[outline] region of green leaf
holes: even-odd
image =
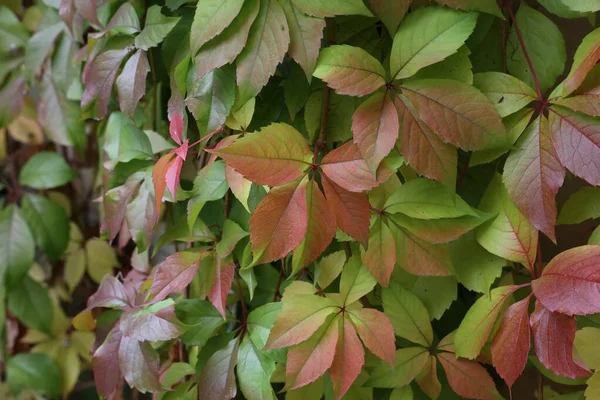
[[[146,20],[144,28],[135,39],[135,45],[138,49],[147,50],[160,44],[179,21],[181,17],[166,17],[161,12],[161,6],[155,5],[148,8],[146,16]],[[203,9],[205,7],[198,7],[199,9]]]
[[[77,174],[65,161],[60,155],[54,152],[43,151],[36,154],[28,160],[19,173],[19,182],[24,185],[39,189],[49,189],[64,185],[73,179]]]
[[[224,258],[228,256],[233,250],[237,244],[240,240],[249,234],[241,228],[238,224],[229,219],[224,222],[222,232],[221,239],[216,246],[216,251],[220,258]]]
[[[469,84],[473,84],[473,79],[472,64],[469,57],[471,53],[467,45],[460,47],[456,53],[449,56],[445,59],[441,61],[423,68],[418,71],[411,79],[430,79],[434,78],[441,79],[449,79],[461,81]]]
[[[195,202],[207,202],[222,199],[229,188],[226,178],[225,169],[225,162],[218,160],[199,171],[197,176],[194,180],[194,190],[195,195],[193,198]]]
[[[537,94],[531,87],[513,76],[497,72],[478,73],[474,77],[474,86],[478,88],[490,101],[494,106],[502,118],[518,111],[537,99]]]
[[[251,311],[248,316],[248,334],[257,349],[262,350],[267,342],[274,323],[282,307],[282,303],[278,302],[279,303],[267,303]]]
[[[29,193],[24,196],[22,203],[22,211],[35,238],[37,244],[48,256],[52,260],[58,260],[67,248],[69,239],[69,219],[63,207],[51,200],[36,194]]]
[[[188,346],[204,346],[208,339],[213,336],[218,329],[227,323],[216,308],[209,301],[198,299],[184,299],[176,303],[175,313],[179,321],[183,322],[185,331],[181,337],[182,342]]]
[[[317,264],[315,271],[315,277],[320,288],[325,289],[339,276],[343,269],[346,259],[345,251],[337,251],[322,258]]]
[[[276,396],[271,386],[270,380],[272,375],[275,370],[275,362],[271,359],[265,356],[263,352],[256,348],[253,342],[247,337],[242,342],[240,346],[238,355],[237,374],[241,390],[244,396],[249,400],[275,400]]]
[[[305,13],[313,16],[322,18],[329,17],[333,17],[337,15],[359,15],[372,16],[372,14],[364,4],[362,0],[292,0],[295,6]]]
[[[15,119],[19,114],[22,108],[23,108],[25,88],[25,80],[22,76],[13,74],[2,86],[0,89],[0,102],[3,106],[0,110],[0,127],[5,127]]]
[[[430,346],[433,342],[433,332],[431,326],[428,312],[422,302],[413,294],[404,288],[399,283],[392,282],[388,288],[383,288],[382,295],[384,311],[391,321],[397,336],[399,336],[426,347]]]
[[[38,31],[28,40],[25,53],[25,74],[28,80],[31,81],[39,71],[46,58],[49,56],[55,41],[64,28],[63,22],[47,27]]]
[[[571,10],[567,5],[560,0],[538,0],[538,2],[546,8],[550,12],[562,18],[584,18],[586,15],[576,11]]]
[[[572,10],[579,12],[595,12],[600,10],[600,4],[595,0],[559,0],[564,4]]]
[[[570,196],[563,206],[559,215],[557,223],[560,224],[577,224],[589,219],[600,218],[600,188],[594,187],[582,187]]]
[[[398,26],[405,16],[408,11],[411,1],[412,0],[369,0],[369,4],[375,15],[380,18],[392,37],[396,33]]]
[[[107,123],[105,131],[104,151],[107,153],[109,160],[109,166],[114,167],[117,162],[127,162],[136,159],[148,159],[152,158],[152,150],[150,142],[147,136],[136,126],[134,121],[121,112],[113,112],[110,116]]]
[[[600,53],[599,49],[600,43],[600,29],[596,29],[584,37],[574,56],[573,64],[569,73],[569,74],[563,83],[562,95],[565,96],[570,94],[581,86],[590,72],[600,58]]]
[[[495,0],[436,0],[439,4],[448,6],[454,8],[465,10],[469,10],[480,11],[486,13],[496,16],[500,18],[504,18],[503,14]]]
[[[50,357],[44,354],[26,353],[20,353],[9,359],[6,365],[6,371],[8,384],[12,391],[19,392],[24,389],[30,388],[44,395],[54,398],[59,396],[60,392],[60,375],[59,370]]]
[[[47,289],[37,282],[28,276],[25,276],[19,283],[9,289],[8,296],[8,308],[12,314],[20,320],[25,325],[29,327],[48,334],[52,334],[53,318],[53,304]]]
[[[422,68],[440,61],[453,54],[462,46],[473,31],[477,20],[477,13],[460,12],[448,8],[434,7],[421,9],[409,14],[398,29],[394,38],[390,59],[390,68],[394,79],[400,79],[410,77]]]
[[[304,73],[299,65],[295,63],[290,63],[290,70],[289,74],[283,83],[284,87],[284,95],[285,103],[292,121],[294,121],[296,116],[306,103],[310,94],[310,84],[307,80]],[[312,69],[311,74],[308,78],[312,77]]]
[[[543,93],[553,86],[557,77],[563,73],[566,61],[566,51],[565,42],[561,32],[558,28],[549,18],[525,4],[521,3],[515,19],[522,34],[523,40],[539,79],[540,86]],[[510,73],[530,86],[535,87],[531,72],[519,43],[516,32],[513,25],[510,31],[508,38],[506,50],[506,65]]]
[[[233,20],[238,14],[244,2],[243,0],[204,0],[196,9],[191,29],[190,38],[190,46],[193,56],[197,53],[201,46],[222,32],[226,27],[230,25]]]
[[[34,261],[35,249],[34,239],[30,230],[20,211],[16,205],[9,205],[0,212],[0,283],[6,275],[8,282],[8,287],[17,284],[27,273]]]
[[[600,341],[600,328],[592,327],[586,327],[577,331],[575,336],[574,345],[579,355],[587,368],[595,370],[600,369],[600,352],[598,352],[598,348]]]
[[[351,304],[358,300],[362,297],[367,294],[373,289],[377,282],[373,276],[365,267],[358,254],[354,254],[347,262],[343,270],[340,282],[340,295],[345,305]]]
[[[503,310],[504,304],[518,287],[514,286],[502,286],[491,290],[490,294],[481,296],[469,310],[460,325],[456,333],[454,343],[457,356],[472,359],[477,357],[487,340],[497,319]]]
[[[369,379],[365,385],[373,387],[392,388],[402,387],[408,385],[421,372],[428,362],[430,354],[426,348],[420,347],[408,347],[396,351],[396,359],[394,367],[390,367],[387,363],[381,362],[374,368]]]

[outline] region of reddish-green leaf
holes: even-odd
[[[169,294],[183,289],[188,286],[196,274],[199,267],[199,262],[203,255],[197,253],[184,251],[171,255],[159,265],[154,278],[150,292],[153,297],[153,301],[156,302],[165,299]]]
[[[438,358],[445,371],[449,383],[453,391],[465,398],[489,400],[493,400],[496,393],[497,393],[494,382],[485,369],[475,361],[458,359],[453,353],[439,353]]]
[[[387,286],[388,284],[396,262],[396,248],[392,232],[381,216],[377,216],[371,228],[367,249],[361,248],[361,258],[367,268],[382,286]]]
[[[378,185],[376,177],[371,173],[358,148],[353,142],[348,142],[343,145],[329,152],[323,159],[320,166],[326,176],[338,185],[347,190],[353,192],[359,192],[368,190]]]
[[[576,92],[574,92],[572,96],[565,98],[560,97],[552,100],[555,103],[569,108],[575,111],[587,114],[596,117],[600,117],[600,65],[598,65],[590,71],[585,79]]]
[[[215,352],[207,361],[199,375],[198,386],[198,398],[209,400],[229,400],[236,396],[237,390],[234,369],[238,359],[239,339],[238,336],[229,342],[225,347]]]
[[[512,387],[517,378],[521,375],[526,365],[530,348],[530,332],[528,306],[529,306],[531,294],[524,299],[510,306],[506,311],[499,329],[494,337],[491,348],[493,364],[497,372],[506,382],[509,387]]]
[[[404,83],[402,86],[403,92],[412,102],[418,112],[421,119],[443,140],[465,150],[478,150],[506,146],[507,142],[506,132],[499,115],[487,98],[481,92],[469,85],[460,81],[428,79]]]
[[[389,217],[396,224],[405,229],[415,236],[425,241],[433,244],[446,243],[453,241],[490,219],[493,215],[481,213],[480,217],[470,216],[465,216],[454,218],[427,219],[421,219],[413,218],[399,213]]]
[[[167,184],[166,179],[166,175],[168,170],[171,165],[173,157],[173,153],[169,153],[162,156],[153,167],[152,175],[152,179],[154,187],[154,191],[156,215],[156,220],[160,216],[160,212],[162,205],[162,201],[163,197]]]
[[[321,79],[325,82],[339,94],[355,96],[363,96],[373,92],[384,85],[386,82],[386,76],[385,71],[381,63],[367,52],[361,48],[345,45],[335,45],[324,49],[320,52],[316,68],[313,75]]]
[[[350,318],[365,346],[375,355],[391,366],[395,364],[395,339],[393,326],[387,316],[383,313],[374,309],[366,308],[355,310],[349,312]]]
[[[175,320],[174,309],[174,302],[170,299],[145,307],[137,308],[125,314],[120,318],[119,327],[124,336],[141,342],[146,341],[154,342],[170,340],[179,336],[182,332],[178,325],[170,321]]]
[[[353,115],[353,119],[352,128],[354,137],[353,141],[357,146],[363,158],[372,172],[375,173],[380,162],[393,148],[397,138],[399,129],[398,114],[391,98],[387,92],[379,93],[373,95],[357,108]]]
[[[600,59],[600,28],[591,32],[583,39],[574,56],[574,60],[569,74],[563,84],[563,91],[562,95],[565,96],[575,91],[584,81],[587,75]]]
[[[433,341],[433,333],[428,313],[422,302],[413,294],[394,281],[388,288],[383,288],[382,293],[382,298],[384,310],[390,319],[394,327],[396,335],[404,338],[423,346],[430,346]]]
[[[126,63],[120,75],[116,80],[116,86],[119,100],[120,110],[131,116],[135,110],[139,101],[146,92],[146,77],[150,69],[146,52],[142,50],[139,50],[132,55]]]
[[[196,54],[203,44],[207,42],[220,33],[227,27],[238,14],[244,2],[243,0],[204,0],[200,7],[196,7],[194,18],[191,28],[190,37],[190,47],[192,52],[192,56]]]
[[[302,176],[311,165],[313,155],[304,137],[295,129],[287,124],[276,123],[270,125],[255,133],[250,133],[226,147],[207,151],[220,156],[233,168],[249,180],[260,185],[279,186],[292,181]]]
[[[486,72],[474,75],[474,86],[478,88],[490,101],[494,106],[501,117],[507,116],[523,108],[530,103],[537,99],[537,94],[532,88],[520,80],[510,75],[498,72]]]
[[[409,384],[423,369],[427,365],[429,358],[429,352],[424,347],[408,347],[400,349],[395,352],[395,363],[391,365],[387,365],[383,363],[379,363],[373,370],[369,379],[366,384],[369,386],[389,388],[401,387]]]
[[[546,308],[538,301],[535,309],[530,318],[530,323],[532,331],[535,352],[540,362],[554,373],[572,379],[586,377],[590,375],[589,371],[578,364],[573,359],[573,344],[577,327],[576,321],[574,317],[550,311]]]
[[[333,361],[330,370],[330,374],[333,385],[334,395],[336,400],[340,400],[346,393],[350,387],[357,379],[361,371],[365,361],[364,350],[353,325],[345,312],[339,320],[339,327],[340,331]]]
[[[256,262],[264,263],[279,259],[285,256],[302,242],[307,229],[307,214],[308,216],[306,193],[307,180],[303,179],[272,189],[263,199],[250,218],[250,239],[254,256]]]
[[[574,174],[584,179],[593,185],[600,186],[600,122],[595,118],[573,112],[567,109],[557,106],[551,106],[549,116],[550,134],[557,153],[558,157],[562,164]]]
[[[391,36],[395,35],[398,26],[406,14],[410,6],[411,0],[369,0],[368,2],[376,16],[378,16],[386,27]]]
[[[92,366],[94,373],[94,379],[97,390],[104,396],[108,397],[117,389],[122,378],[122,374],[119,361],[119,348],[121,343],[122,335],[121,331],[117,328],[113,328],[108,334],[104,342],[94,353],[92,360]]]
[[[370,223],[370,207],[367,195],[363,193],[350,192],[335,183],[324,176],[321,182],[331,211],[335,217],[337,225],[340,229],[366,247],[368,242]]]
[[[582,315],[600,313],[600,271],[598,267],[600,260],[600,245],[589,245],[570,249],[559,254],[547,265],[540,277],[532,282],[532,289],[538,300],[550,311],[570,315]]]
[[[503,178],[507,190],[512,200],[535,228],[540,230],[555,242],[555,227],[557,214],[555,197],[564,180],[565,170],[559,160],[550,138],[547,119],[541,114],[525,131],[517,143],[516,148],[510,154],[505,164]]]
[[[223,259],[217,255],[214,259],[215,263],[214,268],[214,279],[210,290],[208,294],[208,298],[225,320],[226,316],[227,297],[232,285],[235,273],[235,263],[230,259]]]
[[[129,337],[123,336],[120,342],[118,353],[119,355],[119,365],[124,377],[128,384],[143,393],[160,391],[161,387],[159,379],[159,363],[160,365],[159,355],[148,342],[141,342]]]
[[[437,400],[441,393],[442,387],[437,375],[437,359],[432,355],[431,355],[427,364],[420,373],[415,379],[420,388],[432,399]]]

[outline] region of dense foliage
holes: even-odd
[[[150,2],[114,0],[40,0],[32,4],[9,0],[0,5],[0,279],[0,398],[95,398],[95,394],[114,399],[151,393],[157,399],[398,399],[508,398],[569,399],[600,399],[600,341],[600,229],[593,220],[600,217],[600,28],[595,28],[600,0],[215,0]]]

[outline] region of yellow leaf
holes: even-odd
[[[82,358],[91,363],[92,358],[91,351],[94,344],[95,338],[94,333],[90,332],[84,332],[74,331],[71,335],[71,343],[73,347],[78,353]]]
[[[86,255],[84,249],[80,248],[68,254],[65,263],[64,278],[70,293],[72,293],[75,288],[79,283],[85,272],[86,262]]]
[[[63,399],[67,397],[68,393],[72,391],[78,379],[81,367],[77,352],[71,345],[67,347],[62,347],[57,354],[55,361],[61,373],[61,391],[63,395]]]
[[[37,121],[21,114],[7,126],[10,135],[13,139],[22,143],[36,145],[43,143],[44,137],[41,127]]]
[[[76,315],[72,320],[72,324],[74,328],[78,331],[83,332],[90,332],[94,330],[96,326],[96,322],[92,315],[92,311],[84,311]]]
[[[112,274],[113,267],[118,267],[119,265],[114,249],[106,242],[101,239],[96,238],[94,239],[90,239],[86,244],[86,249],[88,265],[87,264],[88,273],[95,282],[99,283],[106,274]]]
[[[40,331],[38,331],[34,329],[28,329],[26,334],[25,335],[21,340],[21,342],[29,344],[35,344],[43,342],[49,340],[50,338],[48,335]]]
[[[70,218],[72,214],[72,208],[70,199],[65,195],[63,193],[55,191],[49,191],[47,194],[49,198],[59,204],[65,211]]]

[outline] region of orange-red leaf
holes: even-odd
[[[321,168],[326,176],[334,182],[345,189],[352,192],[359,192],[368,190],[378,185],[377,179],[371,171],[362,157],[358,148],[353,142],[348,142],[338,148],[331,151],[324,157],[321,163]]]
[[[366,267],[382,286],[388,286],[396,261],[396,246],[392,232],[381,216],[378,216],[375,220],[369,236],[368,247],[365,249],[361,249],[361,258]]]
[[[437,375],[437,359],[432,355],[429,359],[427,364],[416,378],[415,380],[422,390],[432,399],[437,399],[441,393],[442,387]]]
[[[368,308],[363,308],[349,312],[350,318],[365,346],[375,355],[391,366],[393,367],[395,362],[395,338],[393,326],[387,316],[383,313],[377,310]]]
[[[307,227],[307,211],[306,190],[307,180],[303,179],[272,189],[263,199],[250,218],[250,239],[255,258],[259,263],[265,263],[282,258],[297,247],[303,240]]]
[[[166,175],[172,159],[174,154],[169,153],[162,156],[153,167],[152,178],[155,193],[156,211],[156,219],[160,214],[161,207],[163,195],[167,185],[166,182]]]
[[[333,384],[334,393],[336,400],[341,399],[358,377],[364,364],[364,350],[355,329],[345,313],[339,320],[341,333],[338,339],[337,346],[334,359],[330,370],[330,374]]]
[[[589,71],[594,67],[600,58],[600,29],[595,29],[585,37],[575,53],[573,65],[569,74],[564,82],[564,95],[569,94],[578,89],[587,76]]]
[[[231,259],[223,259],[215,255],[213,258],[215,262],[214,280],[208,294],[208,298],[225,320],[226,316],[227,297],[233,281],[235,272],[235,265]]]
[[[450,385],[454,392],[463,397],[473,399],[494,400],[494,395],[497,392],[493,381],[485,369],[475,361],[461,359],[457,359],[455,355],[451,353],[439,353],[438,358],[445,371]]]
[[[340,229],[366,247],[368,242],[370,219],[370,207],[367,195],[363,193],[350,192],[335,183],[324,176],[321,182],[325,192],[326,198],[332,212],[336,217],[337,225]]]

